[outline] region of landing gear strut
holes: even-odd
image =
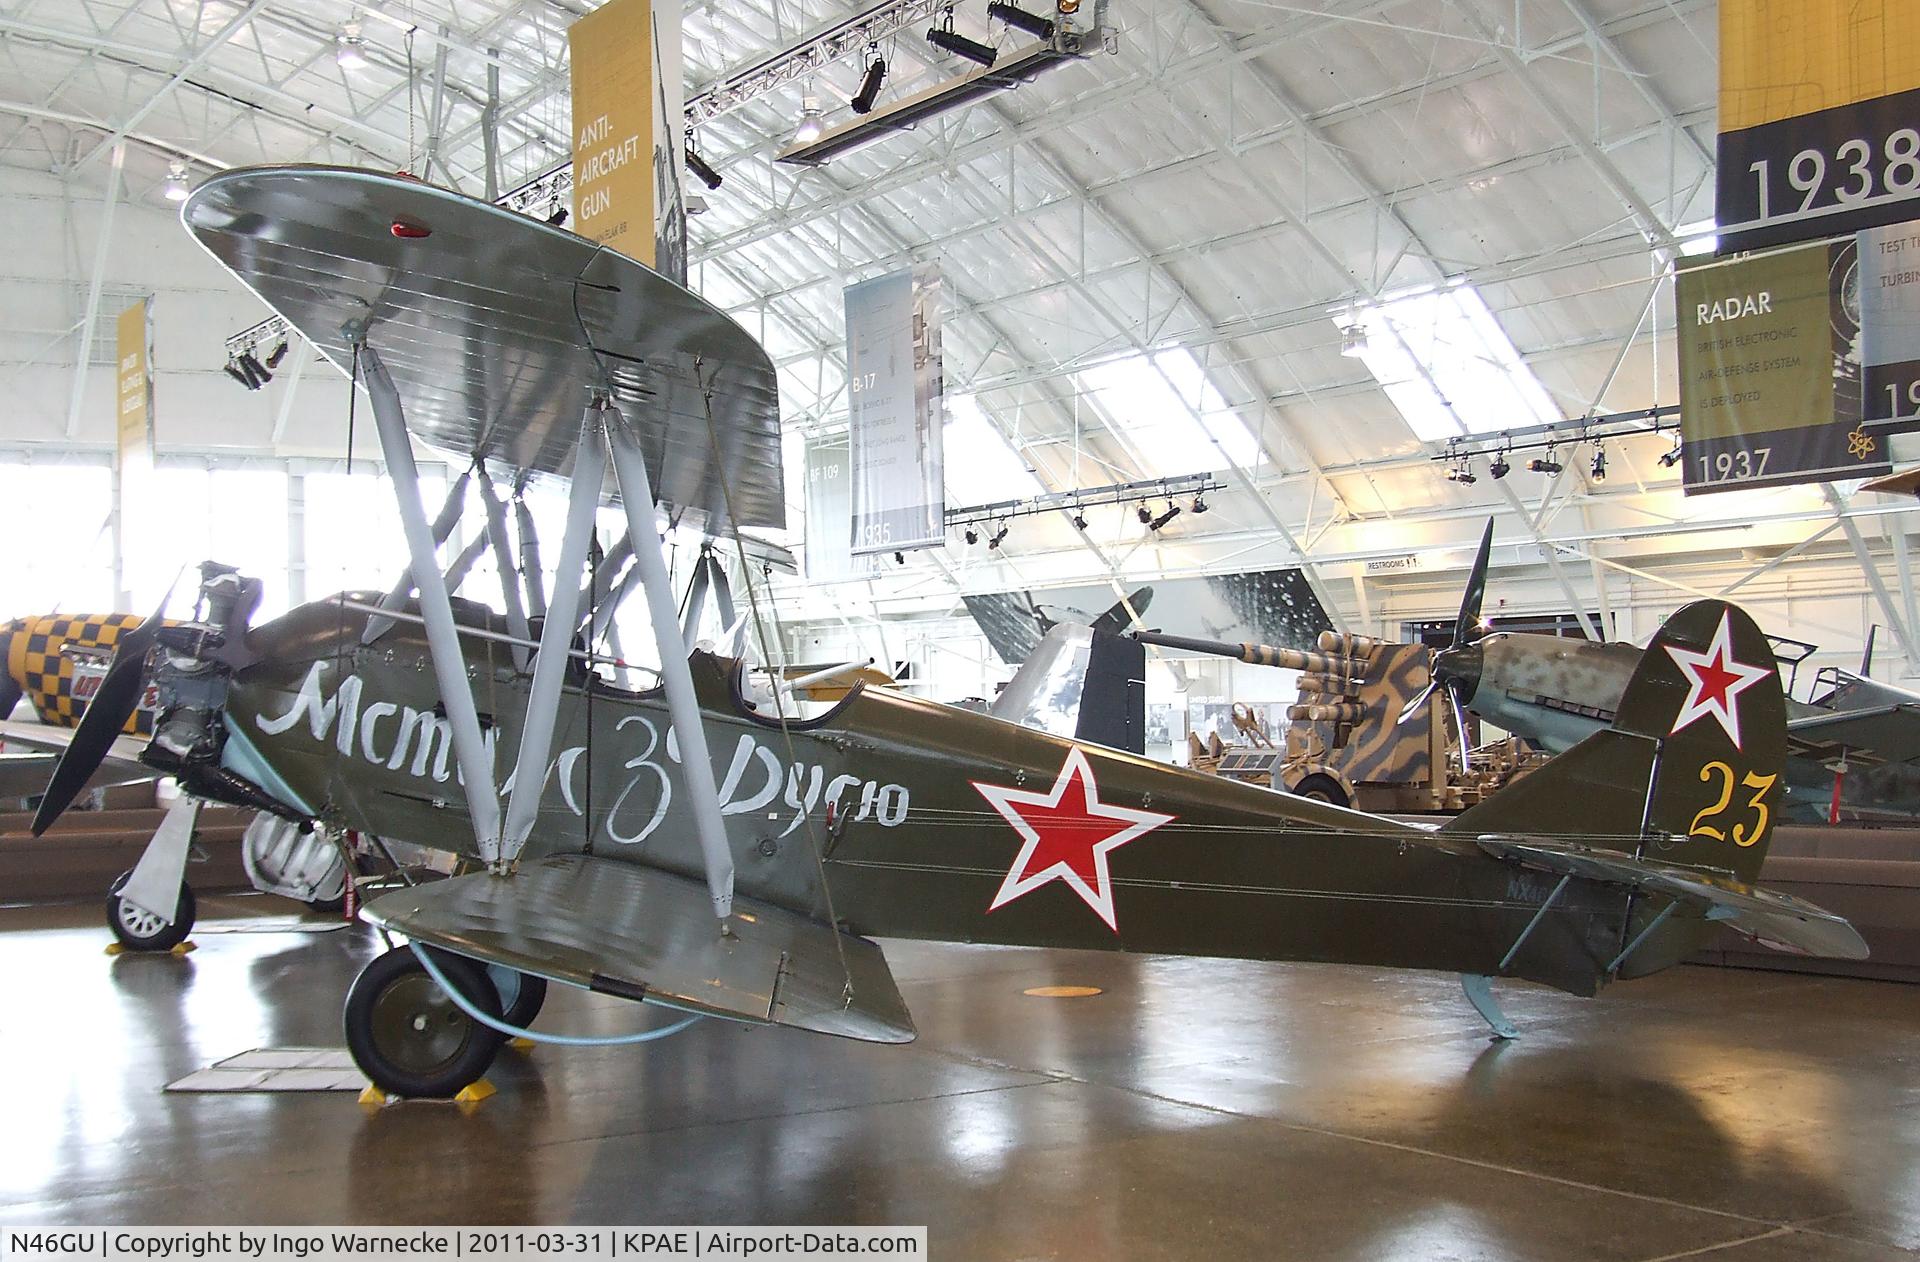
[[[450,1098],[482,1078],[504,1041],[504,1035],[470,1018],[427,973],[410,946],[390,948],[363,969],[349,990],[344,1012],[345,1039],[356,1064],[378,1088],[391,1095],[410,1098]],[[470,1003],[491,1017],[502,1017],[501,996],[482,966],[467,958],[435,950],[434,962]]]

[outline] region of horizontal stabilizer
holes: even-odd
[[[1483,836],[1476,839],[1480,847],[1496,857],[1511,860],[1529,868],[1662,895],[1704,909],[1705,916],[1772,945],[1817,956],[1854,960],[1867,959],[1868,947],[1848,921],[1802,900],[1706,871],[1573,844]]]
[[[730,936],[722,936],[704,883],[635,864],[576,854],[539,859],[506,876],[479,873],[389,893],[365,905],[364,918],[396,934],[489,963],[631,999],[644,999],[731,1019],[788,1026],[874,1042],[903,1043],[915,1038],[911,1019],[879,946],[803,915],[736,896]]]
[[[1920,704],[1906,702],[1873,707],[1806,716],[1788,723],[1788,746],[1791,753],[1827,761],[1843,759],[1865,763],[1902,763],[1920,759]]]

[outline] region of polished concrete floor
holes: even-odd
[[[202,933],[188,958],[105,958],[96,908],[0,909],[0,1083],[0,1223],[684,1222],[929,1224],[935,1259],[1311,1258],[1848,1259],[1911,1257],[1920,1249],[1920,986],[1684,967],[1585,1002],[1520,984],[1501,990],[1525,1037],[1493,1045],[1451,978],[1380,971],[894,943],[888,947],[922,1037],[899,1049],[710,1022],[647,1048],[506,1052],[491,1075],[500,1093],[477,1107],[414,1103],[369,1110],[347,1095],[163,1096],[163,1084],[214,1060],[260,1045],[339,1044],[338,1010],[347,981],[377,945],[361,928],[321,935]],[[542,1025],[576,1033],[639,1029],[656,1018],[618,1000],[557,991]],[[203,918],[286,913],[272,899],[207,899]],[[1036,998],[1022,992],[1040,985],[1101,986],[1096,998]]]

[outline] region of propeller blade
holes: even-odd
[[[1456,689],[1449,684],[1446,691],[1458,735],[1462,773],[1466,772],[1469,766],[1469,752],[1471,748],[1465,711]]]
[[[1475,561],[1469,575],[1455,628],[1453,647],[1463,647],[1468,641],[1468,632],[1479,624],[1486,585],[1494,523],[1490,517],[1483,534]]]
[[[1404,724],[1423,711],[1432,692],[1438,684],[1437,680],[1430,677],[1429,682],[1403,706],[1395,724]]]
[[[147,656],[162,622],[165,606],[164,599],[160,608],[138,626],[119,637],[108,672],[85,711],[71,741],[56,764],[31,825],[31,835],[38,837],[62,815],[107,757],[114,741],[136,710],[145,685]]]

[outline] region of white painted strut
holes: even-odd
[[[605,479],[607,455],[602,406],[597,400],[583,414],[552,603],[546,610],[501,839],[500,861],[511,862],[521,851],[537,818],[578,610],[581,591],[578,581],[585,564],[595,525],[595,514]]]
[[[447,589],[437,562],[436,551],[420,497],[417,468],[406,429],[403,407],[392,381],[375,349],[362,341],[360,352],[364,381],[372,405],[384,458],[393,487],[419,593],[433,668],[446,710],[452,742],[479,851],[483,859],[495,858],[500,834],[500,808],[489,755],[465,670],[465,663]]]
[[[681,633],[670,580],[654,514],[654,498],[643,451],[623,420],[609,415],[608,434],[615,469],[633,543],[636,568],[644,592],[661,665],[661,676],[673,729],[677,736],[711,897],[716,914],[723,920],[730,916],[734,873],[702,718]]]
[[[505,510],[487,473],[482,468],[477,484],[486,514],[486,531],[494,553],[510,634],[522,640],[531,639],[530,630],[521,594],[513,549],[507,532]],[[513,657],[516,669],[524,669],[526,661],[525,651],[514,649]]]
[[[462,473],[452,485],[441,510],[432,527],[432,535],[437,548],[445,543],[460,518],[465,500],[465,493],[471,474],[469,470]],[[383,610],[399,609],[413,589],[412,568],[410,564],[403,571],[395,585],[379,602]],[[394,625],[392,618],[376,616],[369,619],[362,634],[362,645],[370,645]],[[458,585],[449,582],[450,591]]]

